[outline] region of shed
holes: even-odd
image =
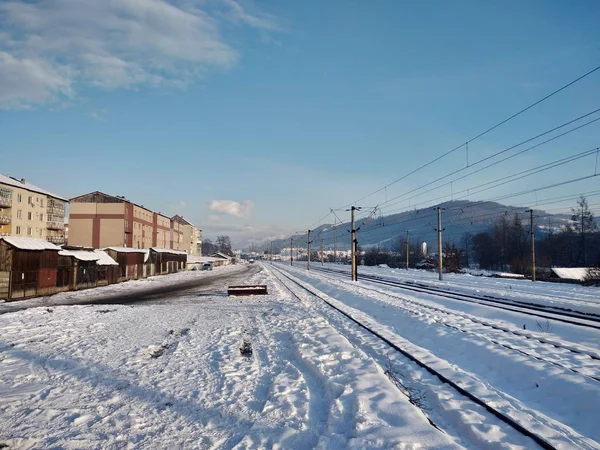
[[[0,237],[0,297],[10,300],[57,293],[57,276],[58,254],[61,248],[45,240],[23,237]]]
[[[200,256],[188,255],[186,265],[186,270],[199,270],[204,263],[209,263],[215,266],[215,261],[221,261],[220,259],[204,256]]]
[[[567,280],[571,280],[584,281],[588,274],[589,269],[584,267],[582,268],[562,268],[554,267],[551,269],[554,275],[561,279]]]
[[[211,255],[209,256],[214,259],[213,265],[216,267],[219,266],[223,266],[228,265],[232,263],[232,259],[231,257],[220,252],[218,252]]]
[[[96,262],[98,273],[98,286],[100,286],[117,283],[119,277],[120,271],[118,263],[110,256],[106,252],[102,250],[96,249],[95,252],[99,257],[99,258]]]
[[[160,274],[174,273],[185,269],[188,254],[185,252],[176,250],[153,247],[149,249],[149,260],[155,267],[155,274],[159,275]]]
[[[69,284],[73,290],[77,290],[94,287],[98,286],[98,269],[97,262],[101,257],[91,248],[68,246],[63,246],[63,248],[59,253],[59,283],[64,283],[64,271],[63,267],[69,267]]]
[[[118,263],[119,269],[119,273],[118,282],[123,281],[142,278],[144,274],[143,268],[146,250],[142,249],[135,249],[127,247],[108,247],[103,249],[110,257]]]

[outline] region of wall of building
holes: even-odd
[[[14,236],[31,237],[41,239],[46,239],[46,210],[47,198],[45,195],[29,191],[25,189],[13,186],[2,186],[12,191],[12,206],[10,209],[10,234]],[[9,216],[6,213],[2,215]]]

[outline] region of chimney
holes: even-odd
[[[25,184],[26,181],[25,178],[21,178],[20,181],[21,183]]]

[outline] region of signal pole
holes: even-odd
[[[406,234],[406,269],[408,272],[409,266],[409,232],[407,229]]]
[[[438,254],[439,276],[439,280],[443,282],[443,266],[442,243],[442,210],[445,208],[436,207],[438,214],[438,226],[436,231],[438,232]]]
[[[535,247],[535,241],[534,222],[533,209],[530,209],[526,212],[530,212],[530,224],[531,246],[532,268],[532,282],[536,282],[536,270]]]
[[[293,239],[291,236],[290,241],[290,266],[293,266]]]
[[[311,231],[309,228],[307,236],[307,249],[308,253],[307,262],[307,270],[310,270],[310,245],[311,241],[310,240],[310,235]]]

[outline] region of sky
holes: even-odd
[[[345,206],[389,184],[359,203],[364,206],[379,206],[381,215],[433,204],[442,196],[467,198],[480,201],[539,187],[535,193],[504,200],[508,203],[539,202],[566,194],[589,193],[600,189],[598,176],[547,190],[546,185],[599,173],[595,154],[473,196],[479,185],[600,146],[600,120],[512,159],[420,196],[405,193],[460,169],[463,176],[481,159],[600,108],[600,70],[489,133],[399,182],[393,182],[600,65],[600,4],[596,1],[395,1],[361,2],[357,1],[133,0],[80,0],[0,1],[0,173],[18,177],[68,198],[97,190],[121,196],[165,214],[181,214],[202,229],[206,238],[229,234],[237,247],[286,235],[333,219],[325,216],[332,207],[346,217]],[[570,129],[600,116],[596,113],[572,124]],[[593,209],[600,205],[600,196],[588,199]],[[523,146],[502,155],[507,156],[527,147]],[[544,138],[569,130],[568,126]]]

